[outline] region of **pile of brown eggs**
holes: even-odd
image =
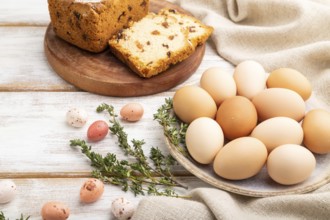
[[[202,164],[212,164],[216,174],[224,178],[232,180],[240,180],[249,178],[259,173],[262,168],[266,166],[269,176],[275,181],[281,184],[288,185],[297,184],[309,178],[316,166],[316,160],[314,154],[325,154],[330,152],[330,112],[322,109],[314,109],[307,112],[305,101],[310,98],[312,91],[311,83],[298,71],[288,68],[282,68],[274,70],[268,75],[260,64],[254,61],[249,60],[241,63],[236,67],[233,74],[224,71],[218,67],[214,67],[205,71],[200,80],[200,86],[186,86],[179,89],[173,97],[173,108],[176,115],[183,121],[189,124],[185,138],[188,151],[194,160]]]

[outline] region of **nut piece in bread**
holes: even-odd
[[[137,21],[144,17],[148,13],[149,7],[149,0],[67,0],[48,0],[48,6],[52,25],[56,35],[68,42],[75,45],[80,48],[92,52],[101,52],[107,48],[109,39],[120,30],[126,27],[130,21]]]

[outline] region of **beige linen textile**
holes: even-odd
[[[323,107],[330,110],[330,1],[286,0],[171,0],[200,19],[205,23],[215,28],[212,39],[220,56],[235,65],[244,60],[251,59],[260,62],[268,72],[281,67],[289,67],[297,69],[302,73],[312,82],[314,95],[320,103],[324,103]],[[254,198],[237,195],[213,188],[201,188],[193,190],[188,194],[192,196],[191,200],[161,197],[146,197],[142,199],[133,218],[135,220],[140,219],[157,220],[168,219],[196,219],[200,220],[215,219],[330,219],[330,183],[313,192],[307,194],[279,196],[263,198]]]
[[[222,57],[235,65],[244,60],[251,59],[255,60],[261,63],[268,72],[281,67],[289,67],[297,69],[301,72],[312,82],[315,95],[330,107],[330,1],[326,0],[320,1],[296,0],[202,0],[175,0],[174,2],[189,11],[209,25],[213,26],[215,29],[212,39],[216,46],[218,52]]]
[[[232,194],[221,190],[210,188],[201,188],[193,190],[190,194],[193,198],[190,200],[162,197],[149,197],[142,200],[139,205],[132,219],[159,220],[202,220],[221,219],[225,220],[229,219],[238,220],[242,219],[247,220],[259,220],[263,219],[276,220],[328,220],[330,215],[330,185],[326,185],[310,194],[292,195],[261,198],[255,198]]]

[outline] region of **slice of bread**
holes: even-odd
[[[125,63],[136,73],[140,76],[145,78],[149,78],[158,74],[166,70],[172,65],[182,61],[189,57],[195,50],[195,47],[205,42],[212,32],[213,28],[205,26],[196,19],[190,16],[181,14],[174,10],[169,9],[165,10],[165,9],[156,14],[150,12],[150,13],[138,22],[132,22],[129,28],[124,29],[110,39],[109,43],[111,52]]]
[[[173,19],[165,15],[158,15],[150,12],[148,15],[138,22],[133,23],[130,27],[117,34],[109,41],[110,49],[117,57],[125,63],[135,72],[144,78],[148,78],[157,74],[167,69],[171,65],[181,61],[185,59],[193,53],[194,48],[188,39],[188,30],[183,28],[177,23],[176,19]]]
[[[173,9],[169,9],[168,8],[160,10],[159,14],[175,17],[180,25],[181,25],[189,30],[189,34],[188,37],[194,46],[197,46],[202,44],[207,40],[214,30],[213,27],[205,25],[202,22],[195,18],[191,16],[185,14],[179,13],[177,10]]]

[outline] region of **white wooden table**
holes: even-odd
[[[0,175],[0,179],[11,179],[17,184],[18,194],[12,202],[5,204],[0,204],[0,210],[10,219],[18,219],[21,213],[33,219],[41,219],[40,212],[42,205],[49,201],[60,201],[68,204],[71,211],[70,219],[113,219],[110,210],[112,200],[120,196],[125,197],[137,204],[142,197],[136,197],[130,192],[126,193],[116,186],[106,185],[105,192],[102,198],[95,203],[86,205],[79,202],[79,191],[82,184],[90,175],[91,168],[88,159],[77,150],[70,148],[69,140],[77,138],[86,139],[86,132],[89,124],[98,119],[106,119],[104,114],[98,114],[94,111],[98,105],[104,102],[113,105],[118,113],[123,105],[130,102],[139,102],[144,106],[145,112],[143,119],[137,123],[128,123],[122,122],[130,138],[145,139],[146,153],[151,146],[157,146],[164,152],[168,152],[164,141],[162,129],[153,119],[153,115],[167,97],[172,97],[174,93],[179,87],[190,84],[198,85],[201,74],[208,68],[214,66],[220,66],[229,71],[233,71],[233,66],[221,58],[216,52],[212,42],[207,42],[205,56],[198,70],[187,81],[168,91],[150,96],[127,98],[108,97],[97,95],[82,91],[64,81],[52,70],[45,57],[43,45],[45,31],[50,21],[46,0],[11,0],[2,2],[0,8]],[[87,125],[80,129],[75,129],[67,125],[65,121],[66,112],[72,107],[84,108],[89,114]],[[189,186],[189,190],[199,187],[210,187],[187,172],[181,167],[176,167],[175,172],[179,181]],[[121,158],[123,154],[116,144],[116,139],[108,137],[104,140],[93,145],[93,149],[101,153],[112,152],[116,153]],[[189,191],[181,191],[177,192],[183,194]]]

